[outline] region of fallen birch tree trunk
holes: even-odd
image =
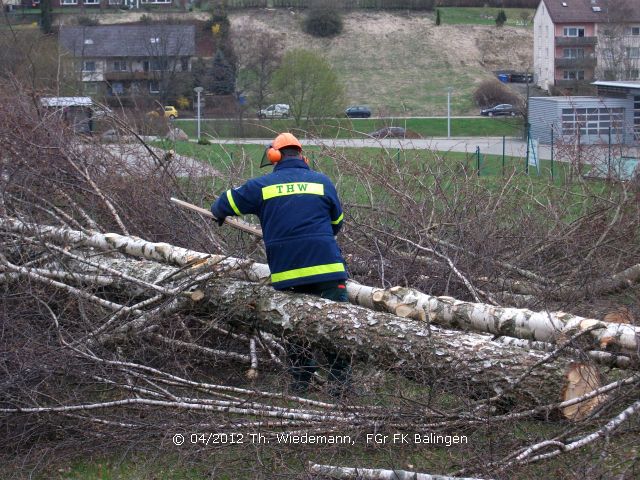
[[[490,336],[473,333],[447,330],[354,305],[339,303],[315,297],[278,292],[268,286],[239,281],[217,280],[207,284],[203,299],[193,305],[193,314],[200,315],[214,311],[227,313],[227,321],[237,327],[249,330],[259,329],[281,336],[304,337],[313,347],[321,349],[331,348],[364,362],[386,369],[394,369],[407,376],[429,384],[444,382],[453,388],[468,389],[457,393],[483,398],[498,395],[509,404],[521,407],[554,403],[572,398],[578,390],[581,395],[601,386],[598,370],[591,365],[576,363],[566,358],[559,358],[537,351],[508,346],[494,342]],[[573,418],[580,418],[603,401],[603,397],[597,397],[571,413]]]
[[[483,480],[478,478],[460,477],[454,477],[413,472],[402,470],[375,469],[354,467],[342,467],[309,463],[309,472],[313,474],[328,476],[335,479],[372,480]]]
[[[401,317],[424,321],[447,327],[489,333],[497,335],[544,342],[557,343],[578,332],[590,330],[589,334],[595,341],[593,347],[603,349],[608,347],[637,357],[640,328],[630,325],[610,323],[595,319],[590,319],[563,312],[533,311],[528,309],[501,307],[458,300],[451,297],[436,297],[406,287],[393,287],[389,289],[381,289],[351,283],[348,288],[349,297],[351,302],[371,308],[393,313]]]
[[[527,309],[500,307],[479,303],[467,302],[448,297],[437,297],[404,287],[395,287],[385,290],[349,282],[347,286],[350,301],[355,304],[392,313],[401,317],[428,322],[443,326],[537,341],[556,343],[578,332],[589,330],[594,344],[590,348],[613,350],[636,357],[639,351],[640,328],[632,325],[610,323],[578,316],[563,312],[533,311]],[[16,232],[57,241],[76,246],[88,246],[105,250],[116,250],[122,253],[185,267],[210,267],[233,271],[235,277],[252,281],[266,281],[269,276],[269,266],[252,261],[194,251],[164,243],[152,243],[139,238],[110,233],[104,234],[94,233],[88,234],[70,229],[30,224],[14,219],[0,219],[0,227]]]

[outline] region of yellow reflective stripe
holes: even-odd
[[[334,263],[332,264],[328,264],[301,268],[275,273],[271,275],[271,279],[272,283],[317,275],[345,271],[344,263]]]
[[[232,195],[231,190],[228,190],[226,193],[227,199],[231,207],[236,214],[236,215],[241,216],[242,214],[236,205]]]
[[[339,224],[343,219],[344,215],[342,212],[341,215],[335,220],[330,222],[334,225],[336,225]]]
[[[305,194],[324,195],[324,185],[316,183],[294,182],[295,183],[277,184],[267,186],[262,188],[262,197],[264,201],[275,197],[297,194]]]

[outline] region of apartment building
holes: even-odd
[[[72,58],[74,70],[84,95],[104,97],[118,97],[119,102],[133,96],[156,95],[165,98],[174,94],[177,87],[190,72],[192,60],[196,53],[195,42],[195,27],[191,25],[152,25],[119,25],[63,27],[60,31],[59,42]]]
[[[640,0],[541,0],[534,17],[534,72],[536,84],[545,90],[555,87],[568,90],[572,90],[600,79],[624,81],[640,79]]]

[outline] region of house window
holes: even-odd
[[[636,69],[631,69],[626,71],[626,80],[638,80],[640,76],[640,70]]]
[[[86,5],[98,5],[100,2],[100,0],[83,0],[83,4]]]
[[[164,71],[169,70],[169,63],[167,59],[152,59],[150,63],[150,69],[153,71]]]
[[[141,3],[144,4],[163,4],[172,3],[172,0],[141,0]]]
[[[582,135],[594,135],[605,136],[621,133],[624,119],[624,108],[610,108],[603,107],[599,108],[566,108],[562,109],[562,135],[575,135],[579,132]]]
[[[565,48],[563,51],[563,58],[574,59],[579,59],[584,58],[584,49],[582,48]]]
[[[564,80],[584,80],[584,71],[582,70],[564,70],[563,72],[563,76]]]
[[[112,95],[120,95],[124,94],[124,84],[121,82],[112,82],[110,86],[110,91]]]
[[[188,71],[189,71],[189,59],[187,58],[182,58],[181,61],[181,71],[185,72]]]
[[[585,35],[585,31],[584,27],[564,27],[564,36],[567,37],[584,37]]]
[[[61,0],[61,5],[77,5],[78,3],[78,1],[76,0]]]
[[[158,37],[154,37],[150,38],[150,43],[155,44],[161,43],[160,42],[160,38]]]
[[[155,80],[151,80],[150,82],[149,80],[149,91],[150,93],[155,94],[160,93],[160,86],[159,81]]]
[[[633,59],[637,59],[640,58],[640,47],[626,47],[626,54],[627,58]]]
[[[634,36],[640,36],[640,26],[635,26],[631,27],[627,27],[625,30],[625,34],[627,35]]]
[[[82,71],[85,72],[95,72],[96,70],[96,62],[94,61],[84,61],[82,67]]]
[[[127,71],[127,65],[126,61],[122,60],[117,60],[112,62],[112,71],[117,72]]]

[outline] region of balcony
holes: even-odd
[[[110,71],[104,73],[104,77],[105,81],[121,81],[142,80],[153,79],[153,72],[137,71]]]
[[[597,37],[569,37],[559,36],[555,38],[555,42],[556,46],[560,47],[569,46],[595,46],[597,43]]]
[[[589,56],[581,58],[555,58],[555,67],[558,68],[584,69],[585,68],[594,68],[596,65],[596,60],[595,56]]]

